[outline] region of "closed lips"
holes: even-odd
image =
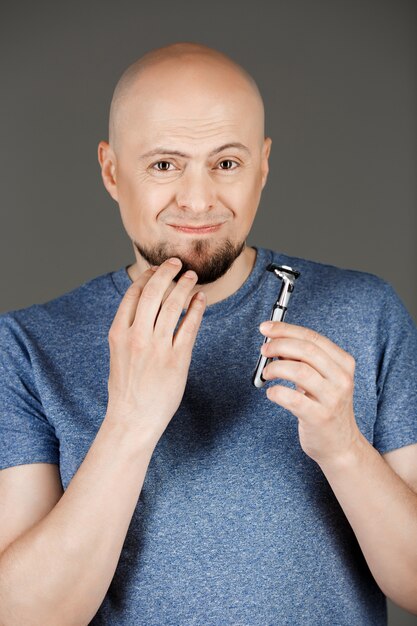
[[[181,225],[171,224],[172,226],[182,228],[192,228],[197,229],[204,228],[208,228],[220,225],[221,224],[215,224],[197,225]]]

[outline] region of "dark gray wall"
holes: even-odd
[[[134,261],[132,247],[124,231],[117,206],[102,186],[97,158],[97,143],[107,137],[107,116],[113,88],[124,68],[148,49],[183,40],[200,41],[228,53],[252,73],[260,86],[266,105],[266,133],[273,138],[269,177],[248,244],[257,244],[302,257],[377,274],[392,283],[413,317],[417,320],[416,197],[416,22],[417,4],[410,0],[306,0],[241,2],[212,0],[208,3],[160,0],[155,2],[91,0],[87,2],[15,2],[1,9],[0,46],[1,79],[0,118],[1,212],[0,223],[0,312],[54,298],[92,277]],[[417,624],[417,619],[389,604],[391,626]]]

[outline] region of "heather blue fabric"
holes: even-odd
[[[391,285],[374,274],[343,269],[257,247],[257,259],[251,274],[237,292],[206,309],[193,352],[189,375],[182,403],[156,446],[109,591],[91,624],[98,625],[264,626],[268,625],[367,626],[386,624],[386,599],[372,577],[352,529],[319,466],[301,450],[295,416],[266,397],[266,388],[278,382],[295,388],[289,381],[270,381],[260,390],[252,386],[251,379],[263,338],[257,326],[269,317],[279,290],[279,280],[264,268],[271,262],[293,266],[300,272],[285,321],[317,330],[356,358],[354,413],[362,433],[381,453],[417,442],[417,329],[412,319]],[[109,366],[108,331],[119,304],[131,280],[125,267],[97,277],[48,302],[0,315],[0,468],[42,462],[58,464],[65,490],[84,458],[106,413]]]

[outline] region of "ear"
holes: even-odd
[[[101,173],[103,182],[106,189],[111,196],[116,201],[118,201],[117,185],[116,178],[116,156],[107,141],[101,141],[98,145],[98,160],[101,167]]]
[[[271,148],[272,143],[272,139],[270,137],[266,137],[263,144],[261,161],[262,181],[262,190],[266,183],[269,171],[269,167],[268,160]]]

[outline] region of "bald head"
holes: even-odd
[[[264,138],[264,107],[262,97],[255,81],[247,71],[225,54],[202,44],[190,42],[179,42],[155,49],[148,52],[133,63],[124,71],[115,88],[110,106],[109,129],[109,143],[116,154],[129,127],[132,110],[149,106],[158,98],[169,104],[170,91],[175,98],[182,95],[185,107],[200,98],[222,99],[241,99],[252,122],[258,129],[260,146]]]

